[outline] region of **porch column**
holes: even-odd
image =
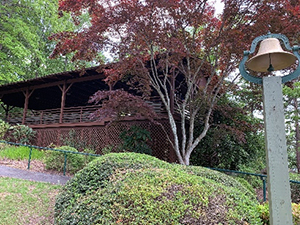
[[[61,102],[60,115],[59,123],[62,123],[63,121],[63,116],[65,104],[66,94],[72,85],[74,83],[71,83],[68,87],[65,81],[62,87],[60,85],[58,86],[62,92]]]
[[[6,105],[6,107],[2,102],[1,104],[2,109],[3,108],[5,112],[5,116],[4,121],[7,122],[8,122],[9,116],[9,111],[15,107],[13,106]]]
[[[28,87],[25,92],[23,90],[23,93],[25,97],[24,105],[23,114],[22,124],[25,124],[26,118],[28,107],[29,99],[32,94],[34,90],[29,91]]]

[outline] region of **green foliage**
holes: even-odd
[[[295,169],[299,170],[300,168],[300,162],[297,156],[297,152],[299,152],[300,151],[299,146],[299,137],[300,139],[299,132],[299,118],[300,120],[299,111],[299,106],[300,88],[300,84],[299,79],[296,81],[292,82],[287,85],[286,84],[283,88],[284,100],[285,108],[284,106],[285,112],[285,122],[286,128],[287,144],[288,152],[289,168],[291,169]]]
[[[214,112],[210,127],[204,139],[199,144],[192,154],[191,157],[191,164],[208,167],[214,167],[235,170],[239,170],[239,166],[253,166],[248,164],[258,165],[262,166],[261,161],[265,159],[264,142],[264,138],[262,132],[259,132],[260,124],[260,120],[247,115],[242,111],[237,103],[230,100],[225,96],[216,108]],[[195,128],[195,136],[202,132],[203,126],[200,119]],[[250,157],[252,160],[248,161]],[[260,171],[263,168],[259,168]]]
[[[101,149],[101,153],[104,155],[107,154],[112,153],[112,152],[114,148],[114,146],[112,145],[109,145],[105,146],[105,147]]]
[[[64,145],[69,146],[74,148],[82,150],[86,148],[87,148],[87,144],[85,140],[84,140],[75,133],[77,132],[73,129],[71,129],[66,137],[61,136],[61,140],[63,144]]]
[[[259,207],[257,208],[260,215],[261,219],[264,225],[265,223],[266,225],[269,224],[269,204],[267,203],[265,203],[257,206]]]
[[[8,146],[3,149],[0,150],[0,158],[5,158],[13,160],[20,160],[29,159],[30,149],[29,147],[21,146],[18,147],[14,146]],[[44,152],[34,148],[32,149],[31,158],[32,160],[36,159],[41,160],[43,160],[45,156]]]
[[[6,143],[0,143],[0,151],[10,147],[12,146]]]
[[[175,164],[170,164],[153,157],[144,154],[128,153],[110,153],[95,160],[73,177],[64,187],[62,191],[58,196],[55,207],[55,224],[149,224],[149,221],[153,224],[225,224],[261,224],[257,210],[257,202],[254,195],[236,180],[224,174],[198,167],[187,167]]]
[[[61,171],[63,171],[64,167],[65,155],[67,155],[67,160],[66,171],[67,171],[73,174],[83,168],[85,164],[85,158],[83,155],[79,154],[63,153],[65,152],[55,151],[50,150],[46,152],[45,165],[46,163],[46,169]],[[68,146],[62,146],[57,148],[57,149],[62,150],[74,152],[79,152],[75,148]]]
[[[300,202],[300,184],[294,183],[290,183],[291,193],[291,198],[293,203],[295,203],[299,204]],[[292,180],[300,182],[300,174],[292,173],[290,173],[289,176],[290,176],[290,180]]]
[[[147,145],[147,141],[151,140],[150,132],[138,126],[133,126],[128,129],[129,130],[123,131],[120,135],[120,137],[123,142],[121,146],[121,148],[125,150],[126,151],[132,151],[138,153],[143,153],[151,155],[152,151],[148,144]]]
[[[292,203],[292,210],[293,220],[294,224],[298,224],[296,225],[300,224],[300,204],[298,204]]]
[[[76,130],[72,129],[68,132],[67,136],[61,136],[61,138],[60,138],[63,145],[72,147],[84,152],[89,153],[95,154],[96,150],[96,146],[92,144],[88,144],[84,137],[81,136],[76,133]]]
[[[14,126],[12,126],[9,128],[10,132],[10,136],[9,138],[13,141],[24,144],[28,144],[34,137],[36,133],[33,129],[25,125],[22,125],[18,124]]]
[[[97,158],[97,156],[85,155],[83,155],[84,159],[84,166],[91,162],[92,161]],[[86,150],[85,148],[83,152],[86,153],[92,154],[96,154],[96,151],[93,149],[91,149],[87,148]]]
[[[238,175],[238,176],[243,178],[244,179],[254,188],[262,188],[263,183],[260,177],[256,176],[244,175]],[[258,174],[262,174],[262,167],[263,169],[265,165],[263,164],[259,165],[259,162],[256,161],[258,165],[253,167],[249,166],[241,165],[239,168],[240,171],[250,173]]]
[[[33,1],[27,0],[11,0],[9,1],[1,1],[0,8],[0,12],[1,16],[0,21],[1,32],[0,41],[0,59],[1,63],[0,72],[0,84],[37,77],[56,72],[60,72],[74,68],[74,63],[69,61],[70,55],[50,60],[48,55],[53,51],[54,43],[47,38],[53,33],[63,30],[75,29],[67,13],[64,18],[58,19],[57,12],[58,0],[47,0],[49,1],[37,0]]]
[[[267,225],[270,224],[269,217],[269,203],[267,202],[258,206],[258,211],[260,215],[262,222]],[[292,203],[292,208],[293,224],[297,225],[300,224],[300,204],[298,204]]]
[[[0,119],[0,139],[4,137],[4,136],[7,132],[10,126],[9,124],[4,121]]]
[[[207,178],[212,180],[218,183],[225,185],[229,187],[234,187],[238,189],[244,193],[249,193],[249,196],[254,197],[255,192],[252,186],[250,186],[248,182],[245,180],[241,178],[236,177],[235,179],[231,176],[229,176],[223,173],[218,172],[214,170],[210,170],[202,167],[196,166],[188,166],[190,167],[185,167],[184,170],[195,175]]]

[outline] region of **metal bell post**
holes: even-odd
[[[245,51],[243,59],[240,63],[239,68],[241,75],[247,80],[254,83],[263,85],[264,124],[265,130],[265,147],[267,160],[268,190],[268,194],[270,214],[270,225],[292,225],[291,193],[290,188],[285,130],[285,121],[283,105],[282,84],[297,78],[300,74],[300,63],[299,47],[295,46],[291,47],[288,39],[285,35],[279,34],[269,34],[261,36],[254,39],[251,45],[250,51]],[[247,69],[258,72],[270,72],[285,69],[294,64],[298,59],[298,64],[297,68],[289,74],[284,76],[265,76],[261,77],[253,76]],[[248,60],[249,55],[254,53],[259,42],[261,42],[257,54]],[[287,51],[284,51],[281,46],[280,39],[284,45]]]

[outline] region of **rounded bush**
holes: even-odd
[[[252,193],[232,178],[218,172],[198,167],[188,167],[164,162],[148,155],[133,153],[112,153],[101,157],[95,160],[75,175],[64,187],[62,191],[57,197],[55,209],[55,224],[182,224],[243,224],[247,223],[254,224],[260,224],[257,208],[258,203]],[[209,178],[210,171],[213,175]]]

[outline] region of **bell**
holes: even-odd
[[[295,63],[297,59],[295,55],[289,52],[283,50],[280,44],[280,41],[276,38],[267,38],[262,41],[259,48],[257,55],[256,55],[249,59],[246,63],[247,68],[253,71],[262,72],[270,72],[272,71],[284,69],[290,66]]]

